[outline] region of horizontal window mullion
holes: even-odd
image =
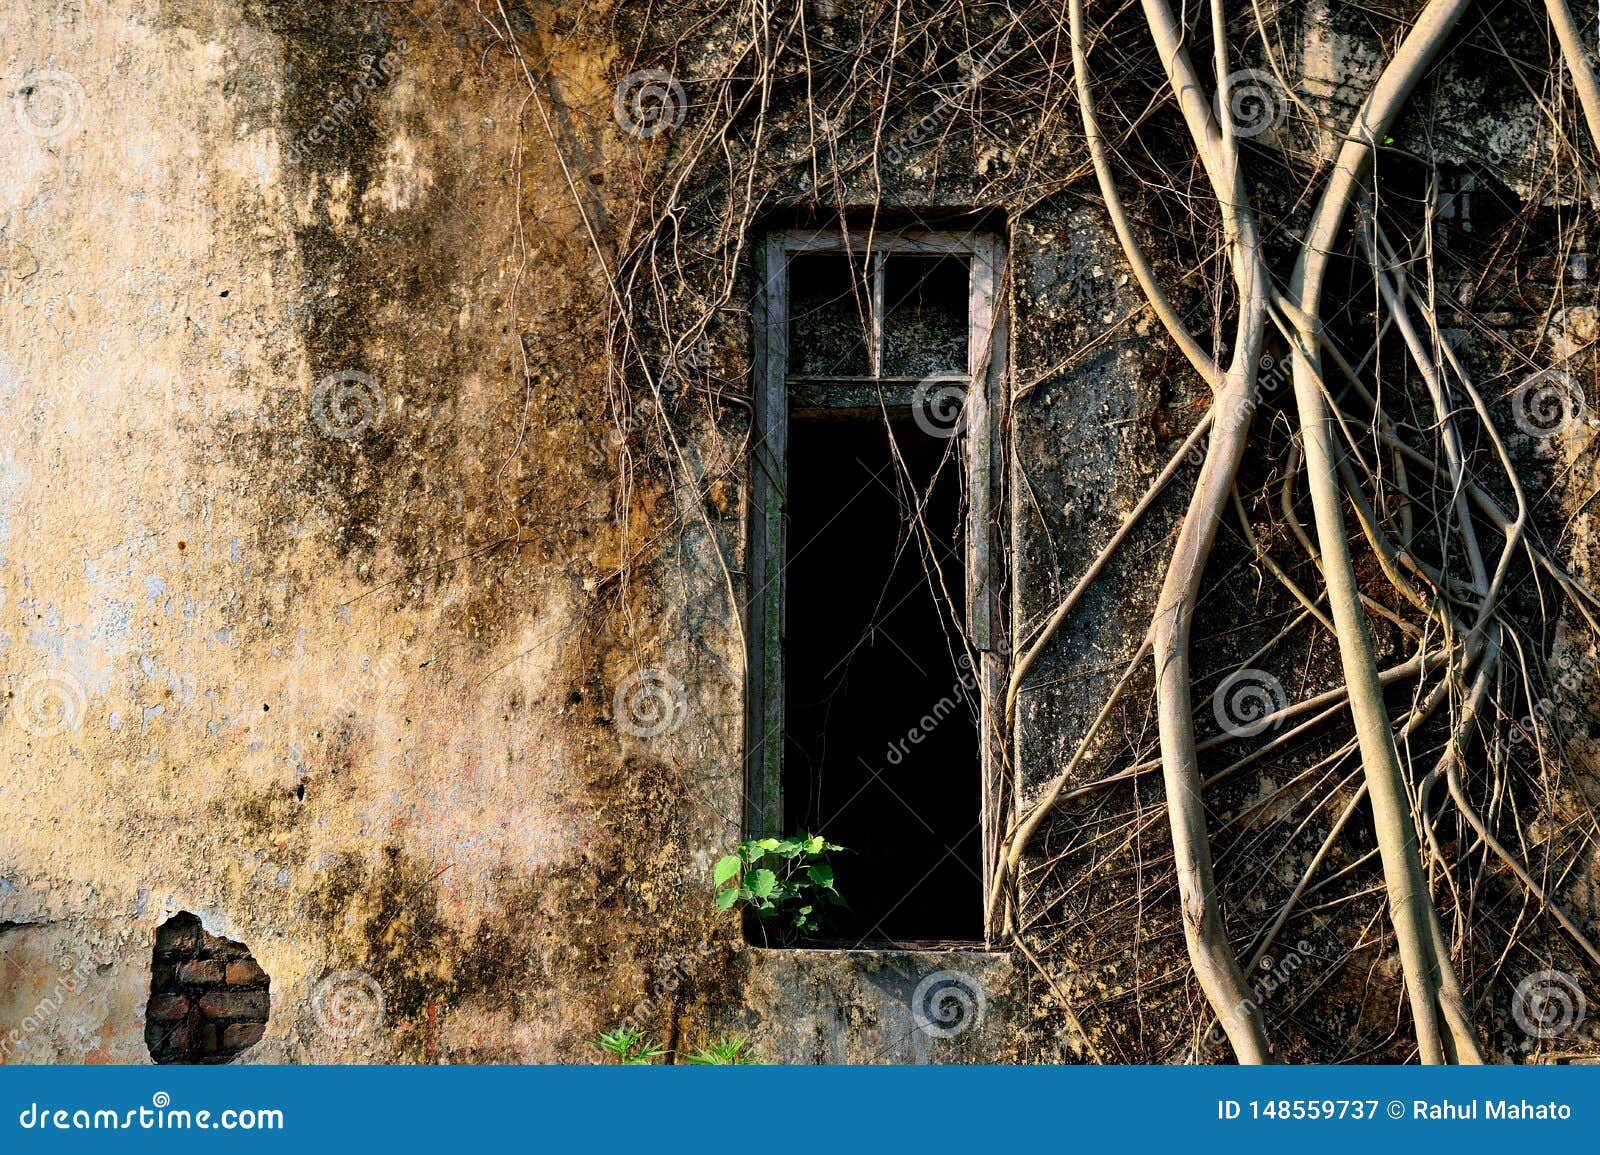
[[[933,374],[929,375],[905,375],[874,377],[864,377],[837,375],[790,375],[785,380],[792,386],[823,385],[872,386],[880,384],[887,386],[908,384],[913,385],[925,382],[952,382],[962,384],[970,383],[971,377],[967,374]]]

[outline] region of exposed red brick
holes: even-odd
[[[220,984],[223,980],[223,964],[213,960],[196,960],[181,964],[178,971],[178,982],[185,984]]]
[[[227,962],[225,974],[226,982],[230,985],[253,985],[267,981],[267,975],[258,964],[251,960]]]
[[[157,957],[169,957],[191,955],[199,949],[201,940],[201,930],[197,923],[193,926],[185,926],[174,928],[170,933],[159,936],[156,951]]]
[[[224,1050],[241,1051],[259,1041],[264,1036],[265,1024],[257,1022],[228,1024],[223,1030],[221,1038],[221,1046]]]
[[[175,994],[157,994],[152,996],[147,1009],[147,1018],[158,1020],[182,1019],[189,1011],[189,1002],[184,996]]]
[[[186,1023],[166,1024],[158,1024],[147,1022],[147,1043],[151,1048],[153,1055],[158,1053],[183,1054],[190,1052],[190,1035]],[[154,1031],[154,1038],[150,1037]]]
[[[145,1040],[156,1063],[227,1063],[262,1038],[270,1009],[270,976],[254,961],[246,945],[206,933],[196,915],[182,911],[157,928],[151,977],[151,992],[145,1015]]]
[[[201,1013],[210,1018],[247,1019],[265,1020],[269,1007],[268,993],[264,991],[248,990],[213,990],[204,994],[198,1004]]]

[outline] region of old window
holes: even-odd
[[[1001,679],[1003,620],[998,606],[998,400],[1004,348],[996,318],[1001,249],[992,234],[910,231],[866,236],[788,231],[771,235],[763,249],[764,291],[757,313],[757,458],[753,481],[748,613],[750,626],[748,828],[753,833],[818,832],[845,846],[837,874],[849,909],[835,914],[820,945],[968,942],[984,938],[983,901],[995,840],[1001,754],[992,708]]]

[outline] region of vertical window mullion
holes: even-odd
[[[968,627],[974,648],[978,651],[979,731],[983,893],[987,899],[998,864],[1005,810],[1004,802],[1006,737],[998,720],[1004,698],[1006,663],[1001,648],[1005,630],[997,618],[994,517],[999,489],[998,425],[1003,335],[999,325],[999,244],[984,239],[974,247],[970,265],[968,317],[968,389],[965,430],[969,487],[969,520],[967,530],[967,597]],[[1001,932],[996,910],[985,919],[984,936],[991,944]]]
[[[788,472],[788,250],[781,236],[770,237],[764,251],[765,279],[757,347],[760,374],[755,393],[756,424],[760,432],[757,457],[752,466],[752,536],[747,564],[751,593],[747,609],[750,698],[747,726],[751,737],[745,825],[752,836],[779,835],[782,827],[781,770],[783,725],[784,579],[786,552],[784,505]]]

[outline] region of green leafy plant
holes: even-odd
[[[652,1065],[655,1059],[673,1055],[640,1030],[621,1027],[593,1038],[592,1044],[612,1055],[623,1065]],[[687,1054],[680,1052],[682,1062],[687,1065],[755,1065],[761,1063],[761,1057],[750,1041],[740,1034],[731,1034],[712,1041]]]
[[[662,1047],[639,1030],[627,1028],[619,1028],[600,1035],[592,1041],[594,1045],[615,1056],[624,1065],[648,1065],[667,1052]]]
[[[702,1046],[694,1052],[685,1056],[682,1061],[688,1065],[753,1065],[761,1063],[761,1057],[750,1042],[741,1035],[731,1034]]]
[[[776,921],[787,933],[814,934],[820,930],[827,908],[845,904],[835,888],[834,870],[826,855],[845,848],[803,830],[787,838],[767,837],[740,842],[735,853],[724,856],[714,866],[717,908],[727,911],[740,902],[762,919]]]

